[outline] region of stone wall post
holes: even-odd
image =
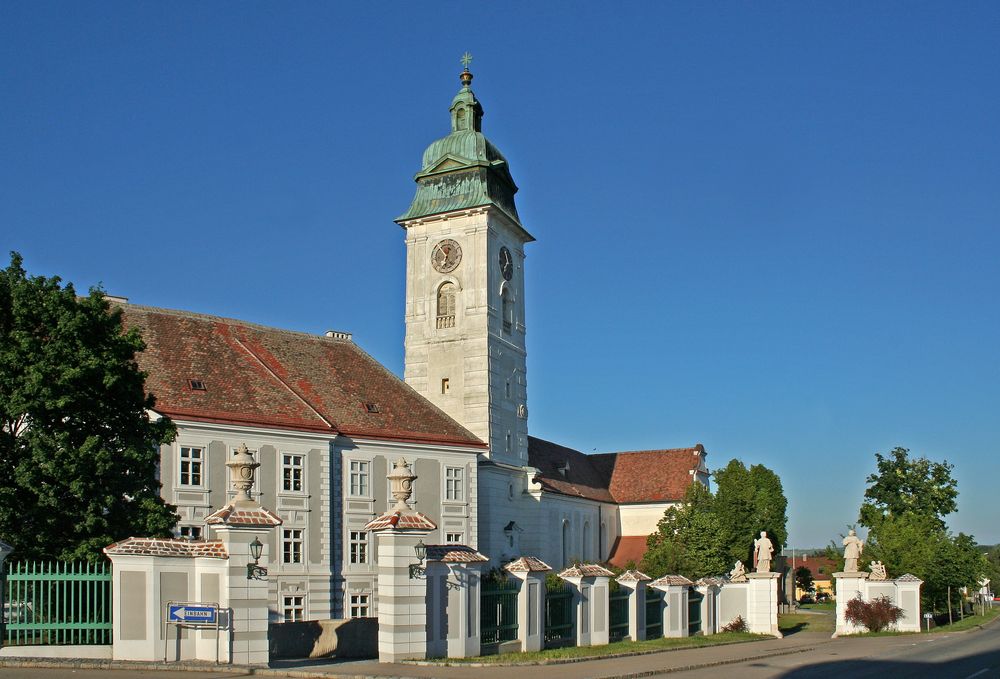
[[[221,586],[230,611],[231,649],[230,662],[239,665],[267,665],[269,661],[269,646],[268,631],[270,602],[267,577],[251,579],[247,577],[247,564],[253,561],[249,545],[257,538],[263,545],[260,561],[268,563],[268,546],[271,540],[272,527],[220,526],[214,527],[216,534],[230,556],[223,572]]]
[[[696,590],[703,595],[701,606],[702,634],[706,635],[711,635],[717,633],[719,629],[718,613],[721,584],[716,578],[703,578],[696,582]]]
[[[783,636],[779,631],[777,619],[778,609],[778,581],[781,577],[781,573],[767,572],[759,573],[755,572],[746,574],[748,582],[747,622],[748,630],[752,633],[773,635],[779,638]]]
[[[605,645],[609,643],[610,614],[609,609],[609,580],[613,573],[596,564],[583,564],[566,569],[558,576],[571,584],[574,592],[573,605],[576,616],[577,646]]]
[[[530,557],[522,557],[504,566],[504,570],[521,582],[518,597],[518,637],[523,652],[540,651],[544,646],[545,608],[546,586],[545,580],[547,572],[552,569],[541,560]]]
[[[898,606],[903,609],[904,614],[897,624],[896,629],[901,632],[919,632],[922,620],[921,611],[920,588],[923,582],[909,573],[893,580],[896,588],[896,601]]]
[[[666,575],[651,582],[649,586],[664,593],[665,606],[663,607],[662,630],[664,637],[683,637],[688,636],[688,599],[689,587],[694,584],[685,577],[678,575]]]
[[[646,585],[652,578],[636,570],[628,570],[616,579],[619,585],[629,593],[628,604],[629,638],[634,641],[645,641],[646,620],[645,613]]]
[[[839,572],[831,574],[835,582],[836,610],[836,628],[832,637],[837,637],[844,634],[851,634],[865,631],[863,627],[859,627],[850,623],[846,619],[847,602],[858,597],[867,600],[867,579],[871,575],[867,572]]]
[[[427,591],[427,654],[429,658],[445,656],[453,658],[472,657],[480,655],[481,638],[479,609],[481,590],[481,568],[489,561],[487,557],[466,545],[432,545],[427,547],[427,566],[425,574]]]

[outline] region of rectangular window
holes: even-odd
[[[511,452],[511,434],[507,433],[505,437],[505,452]]]
[[[445,492],[445,499],[451,501],[464,501],[464,469],[456,467],[446,467],[445,472],[445,481],[446,485]]]
[[[283,596],[282,600],[283,618],[284,622],[299,622],[304,620],[304,596],[300,595]]]
[[[282,487],[284,491],[299,492],[303,491],[303,455],[285,454],[282,457]]]
[[[179,537],[190,540],[200,540],[202,536],[202,526],[179,526]]]
[[[369,489],[369,462],[352,460],[350,463],[350,495],[357,497],[368,497],[370,492]]]
[[[441,383],[441,393],[446,394],[449,392],[450,386],[449,378],[442,378]]]
[[[349,536],[349,549],[350,563],[355,564],[361,564],[368,563],[369,534],[364,531],[350,531]]]
[[[370,617],[370,594],[350,594],[350,618],[357,618]]]
[[[464,534],[460,532],[450,532],[446,534],[446,544],[464,544]]]
[[[303,541],[302,536],[303,531],[300,529],[283,529],[282,554],[282,562],[288,564],[295,564],[302,563],[302,545]]]
[[[179,481],[178,485],[183,486],[201,486],[202,482],[204,457],[203,456],[204,449],[199,447],[180,447]]]

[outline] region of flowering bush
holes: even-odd
[[[870,632],[879,632],[898,622],[903,617],[903,610],[893,604],[887,596],[878,597],[868,602],[863,601],[860,596],[847,603],[845,617],[848,622],[856,625],[863,626]]]

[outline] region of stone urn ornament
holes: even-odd
[[[392,472],[386,476],[390,481],[391,493],[396,502],[391,511],[407,512],[410,509],[407,503],[412,495],[413,482],[418,478],[412,471],[405,458],[400,457],[394,464]]]
[[[255,471],[261,466],[254,458],[244,442],[234,453],[231,459],[226,464],[230,471],[232,485],[238,491],[233,501],[235,503],[252,501],[248,491],[253,487]]]

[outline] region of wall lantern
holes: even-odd
[[[250,553],[254,563],[247,563],[247,580],[266,580],[268,573],[267,568],[259,566],[259,561],[262,554],[263,545],[257,537],[249,545]]]
[[[414,579],[425,574],[425,569],[423,565],[427,552],[427,547],[421,540],[414,547],[415,553],[420,563],[409,565],[409,575],[410,579]]]

